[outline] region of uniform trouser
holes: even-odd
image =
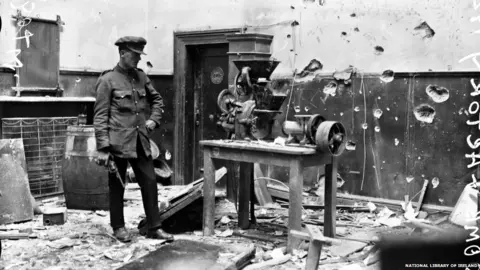
[[[153,161],[151,156],[147,157],[144,151],[139,138],[137,140],[137,158],[133,159],[127,159],[114,157],[114,160],[118,169],[119,173],[123,178],[123,182],[125,182],[127,163],[130,163],[138,183],[140,187],[144,208],[149,229],[154,230],[161,226],[158,203],[158,189],[154,169]],[[115,174],[109,173],[109,190],[110,218],[111,226],[114,230],[125,226],[124,213],[124,206],[123,202],[124,198],[124,189]]]

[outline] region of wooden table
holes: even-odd
[[[241,162],[250,164],[259,163],[286,167],[290,167],[289,180],[289,210],[288,231],[295,230],[301,231],[303,179],[304,168],[314,166],[326,165],[325,170],[325,203],[324,226],[324,236],[335,237],[336,205],[336,192],[337,158],[330,155],[319,153],[314,148],[284,146],[254,142],[223,140],[204,140],[199,143],[203,146],[204,160],[204,197],[203,220],[203,235],[208,236],[214,234],[215,195],[215,167],[212,159],[220,159]],[[238,219],[240,225],[248,222],[249,212],[250,191],[249,187],[251,179],[247,177],[240,180],[239,195],[239,208]],[[301,239],[294,239],[289,232],[288,236],[287,251],[291,252],[298,244]]]

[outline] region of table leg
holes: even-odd
[[[204,172],[203,197],[204,201],[203,210],[203,235],[206,236],[214,235],[215,202],[215,169],[212,158],[212,149],[204,147]]]
[[[241,229],[248,229],[250,225],[249,219],[250,201],[250,195],[251,197],[250,191],[251,187],[249,186],[253,183],[252,175],[253,177],[253,163],[241,162],[240,165],[239,201],[238,214],[238,224]]]
[[[330,164],[325,164],[325,188],[324,192],[325,200],[324,228],[324,235],[328,237],[335,237],[336,231],[336,201],[337,179],[337,157],[333,156]]]
[[[294,230],[298,231],[302,231],[301,225],[302,221],[301,218],[302,214],[303,186],[303,174],[304,168],[302,160],[300,158],[293,160],[290,167],[289,178],[289,210],[288,231]],[[299,245],[301,239],[295,239],[289,232],[288,237],[287,248],[287,252],[290,253]]]

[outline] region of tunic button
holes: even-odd
[[[139,115],[138,111],[136,114],[137,115]]]
[[[139,103],[137,102],[139,101],[135,101],[135,104]]]
[[[136,89],[133,89],[133,91],[136,91]]]
[[[139,129],[139,126],[136,126],[136,129]]]

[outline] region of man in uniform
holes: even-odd
[[[123,206],[125,177],[127,166],[127,161],[131,165],[141,189],[142,198],[148,227],[145,237],[159,239],[173,240],[173,236],[160,229],[157,185],[148,134],[160,125],[164,106],[162,97],[153,87],[150,80],[142,70],[137,68],[137,64],[141,59],[140,55],[144,54],[143,49],[147,41],[141,37],[126,36],[118,39],[115,43],[119,50],[120,59],[117,65],[111,70],[106,71],[101,74],[96,85],[96,101],[94,107],[94,124],[98,155],[97,161],[99,165],[107,166],[110,158],[114,161],[123,180],[118,179],[114,173],[109,173],[109,188],[110,222],[116,238],[123,242],[131,241],[131,236],[125,227]],[[148,120],[146,113],[149,106],[151,112]]]

